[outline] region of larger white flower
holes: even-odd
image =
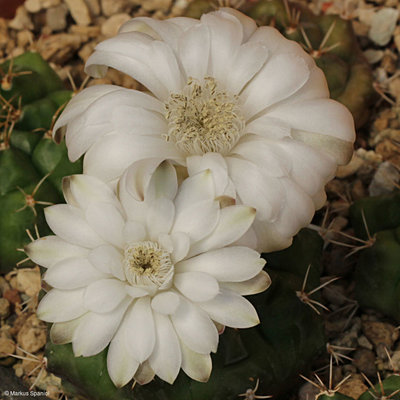
[[[127,22],[116,37],[100,43],[86,65],[86,72],[95,77],[103,76],[109,66],[131,75],[150,90],[150,94],[109,85],[91,87],[78,94],[69,104],[55,126],[56,138],[61,136],[60,128],[66,125],[66,141],[71,159],[75,160],[85,153],[84,172],[108,182],[114,182],[132,162],[149,157],[167,158],[185,166],[191,166],[191,157],[215,153],[221,154],[239,202],[257,208],[255,229],[257,233],[259,250],[270,251],[288,246],[299,229],[309,223],[316,209],[322,206],[325,200],[324,186],[334,175],[337,165],[349,161],[355,136],[352,115],[343,105],[330,99],[325,77],[312,58],[297,43],[286,39],[273,27],[257,27],[253,20],[233,9],[222,9],[202,16],[200,21],[188,18],[173,18],[164,22],[142,17]]]
[[[238,328],[247,328],[260,323],[255,309],[243,296],[264,291],[271,284],[268,274],[262,270],[265,262],[255,250],[232,244],[246,232],[254,219],[255,210],[245,206],[228,206],[221,209],[219,201],[215,199],[215,184],[211,172],[207,170],[187,179],[178,189],[175,169],[169,162],[163,162],[157,169],[158,161],[148,160],[133,165],[123,176],[119,186],[119,197],[115,195],[108,185],[94,177],[83,175],[74,175],[64,180],[64,193],[67,203],[48,207],[45,211],[47,221],[56,236],[49,236],[37,240],[26,247],[26,252],[33,261],[47,268],[44,280],[53,287],[41,301],[37,311],[39,318],[52,323],[51,338],[57,344],[72,342],[75,356],[90,356],[99,353],[110,343],[107,359],[109,375],[117,386],[125,385],[133,377],[141,383],[146,383],[156,375],[172,384],[181,368],[193,379],[206,382],[211,372],[210,352],[217,351],[218,335],[216,324]]]

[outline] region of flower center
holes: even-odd
[[[159,289],[164,289],[170,286],[174,272],[174,267],[170,258],[170,254],[159,245],[158,243],[150,241],[143,241],[129,244],[125,249],[123,262],[126,279],[132,285],[157,287]]]
[[[168,133],[163,136],[167,142],[171,141],[175,143],[179,149],[188,154],[203,154],[209,152],[218,152],[226,155],[240,138],[244,125],[244,119],[240,111],[238,96],[233,96],[218,88],[217,82],[211,77],[206,77],[202,84],[190,78],[182,93],[176,94],[171,94],[169,100],[165,103],[166,115],[168,122]]]

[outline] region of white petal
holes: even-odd
[[[146,359],[146,361],[139,365],[139,367],[135,375],[134,376],[135,381],[139,383],[141,385],[145,385],[151,382],[154,378],[155,374],[151,367],[149,363]]]
[[[178,335],[183,342],[194,351],[203,354],[208,354],[211,352],[216,352],[218,344],[218,332],[214,324],[205,312],[188,301],[181,298],[180,304],[176,312],[171,317],[173,324]]]
[[[183,232],[187,234],[193,242],[198,241],[202,239],[213,231],[218,223],[220,214],[219,201],[206,200],[204,201],[195,203],[191,206],[185,208],[180,212],[176,211],[175,222],[171,232]]]
[[[154,350],[149,359],[149,363],[151,367],[158,376],[165,381],[171,384],[175,381],[180,369],[182,360],[181,355],[181,351],[179,341],[169,317],[156,313],[154,315],[156,335],[156,341]]]
[[[87,258],[71,257],[59,262],[47,270],[47,271],[43,278],[47,283],[56,288],[61,289],[74,289],[86,286],[94,281],[106,277],[106,275],[94,268]]]
[[[211,275],[219,281],[224,282],[238,282],[250,279],[259,273],[265,264],[265,260],[261,258],[259,253],[247,247],[233,246],[210,251],[180,262],[175,267],[177,273],[184,272],[200,272]]]
[[[73,342],[72,340],[74,354],[76,357],[81,356],[88,357],[99,353],[108,345],[118,328],[126,310],[131,300],[127,298],[117,309],[112,311],[112,312],[100,314],[94,313],[88,313],[76,329],[73,336]]]
[[[191,300],[195,302],[202,302],[210,300],[216,296],[219,292],[219,287],[218,282],[212,275],[202,272],[195,271],[191,272],[176,273],[174,277],[174,284],[179,291],[186,297]]]
[[[206,24],[210,31],[210,39],[211,43],[210,50],[210,69],[209,67],[210,76],[214,77],[217,81],[222,83],[226,87],[227,80],[226,67],[228,65],[232,65],[243,38],[243,33],[242,26],[237,18],[227,13],[211,13],[202,15],[201,20],[202,24]]]
[[[100,245],[104,243],[100,236],[91,228],[85,219],[83,213],[80,209],[64,204],[58,204],[53,206],[48,207],[44,210],[46,219],[47,222],[52,231],[66,241],[83,247],[92,248]]]
[[[72,342],[73,338],[73,334],[75,330],[86,314],[80,317],[70,321],[65,322],[61,322],[53,324],[50,330],[50,338],[53,344],[64,344]]]
[[[235,191],[229,191],[229,186],[230,180],[228,176],[228,170],[226,162],[223,156],[218,153],[207,153],[201,156],[197,155],[188,157],[186,160],[189,176],[192,177],[197,174],[208,169],[211,170],[214,183],[214,196],[216,197],[224,195],[230,196],[234,198],[236,195]],[[210,190],[210,197],[212,192]]]
[[[182,232],[175,232],[170,235],[170,237],[172,241],[172,248],[171,259],[173,263],[176,263],[185,258],[189,251],[190,247],[190,239],[188,235]]]
[[[323,135],[327,135],[350,142],[354,142],[355,134],[353,117],[346,107],[336,101],[329,99],[313,99],[297,102],[295,104],[279,105],[268,113],[269,116],[280,119],[291,125],[294,129]]]
[[[216,196],[215,195],[215,189],[213,175],[211,170],[207,169],[203,171],[184,180],[180,186],[178,193],[175,199],[176,212],[179,213],[185,209],[190,207],[195,204],[200,202],[214,200]]]
[[[230,157],[226,159],[228,165],[231,178],[236,188],[238,195],[244,204],[252,205],[257,211],[257,218],[263,220],[272,220],[276,218],[282,206],[283,190],[279,179],[268,176],[254,163],[237,157]],[[278,168],[274,171],[278,173]]]
[[[114,337],[111,341],[107,355],[107,369],[110,377],[116,387],[121,387],[128,383],[133,377],[139,366],[139,363],[128,353],[125,341],[126,331],[125,333],[126,325],[123,321]]]
[[[126,316],[126,321],[127,325],[125,338],[128,350],[131,356],[140,363],[148,359],[154,348],[155,342],[155,335],[154,318],[150,303],[150,296],[138,298],[130,308]]]
[[[123,236],[125,240],[125,243],[143,241],[146,236],[146,231],[145,227],[142,223],[134,221],[127,221],[124,227],[123,232]]]
[[[228,87],[231,93],[239,94],[248,82],[256,75],[266,62],[269,56],[269,50],[261,43],[249,42],[241,45],[238,50],[234,63],[234,67],[228,72],[229,85]]]
[[[178,188],[177,176],[175,167],[168,161],[164,161],[159,164],[152,174],[146,190],[146,202],[147,200],[151,201],[160,198],[166,198],[172,200],[175,198]],[[137,176],[140,172],[136,171]]]
[[[238,205],[233,206],[226,207],[221,210],[218,224],[212,233],[207,237],[191,246],[189,253],[189,257],[207,251],[224,247],[229,245],[237,240],[245,234],[250,227],[254,220],[256,213],[255,208]]]
[[[144,287],[134,286],[126,285],[125,288],[126,293],[133,298],[137,298],[149,295],[149,291]]]
[[[249,134],[255,134],[271,140],[282,139],[286,137],[291,137],[291,127],[285,121],[275,118],[270,117],[269,114],[264,114],[248,122],[245,128],[245,132]],[[241,140],[239,143],[243,142]]]
[[[209,316],[215,321],[227,326],[237,328],[248,328],[256,325],[260,322],[256,311],[251,303],[243,297],[231,291],[222,289],[220,294],[213,299],[205,303],[200,303],[201,308],[208,313]]]
[[[244,102],[243,107],[246,117],[248,118],[253,116],[270,106],[279,102],[293,95],[305,84],[309,77],[310,73],[309,67],[302,57],[290,54],[280,54],[271,56],[265,65],[261,70],[246,87],[241,95]]]
[[[277,231],[276,223],[269,223],[265,221],[261,221],[255,220],[252,227],[256,233],[258,240],[257,246],[255,247],[257,251],[262,252],[269,252],[281,250],[286,248],[290,246],[293,240],[294,233],[292,234],[283,234]]]
[[[122,263],[123,259],[122,253],[114,247],[110,245],[104,245],[96,248],[91,251],[88,257],[91,263],[100,271],[107,274],[111,273],[117,278],[121,280],[125,280],[125,276],[123,271],[123,267]]]
[[[91,227],[106,241],[120,248],[125,244],[125,240],[123,236],[123,231],[125,224],[125,220],[116,206],[110,203],[93,203],[86,209],[86,218]]]
[[[84,307],[88,310],[98,313],[108,313],[115,309],[127,296],[125,290],[125,283],[115,279],[101,279],[89,285],[86,290],[84,296]]]
[[[183,163],[183,159],[176,147],[173,143],[168,143],[160,137],[129,135],[121,133],[115,133],[105,136],[102,140],[95,143],[86,154],[84,161],[84,173],[96,176],[106,182],[120,177],[128,166],[134,162],[148,158],[159,158],[161,161],[168,158]]]
[[[190,77],[202,81],[207,74],[209,62],[210,40],[210,34],[207,26],[200,24],[198,24],[187,30],[184,34],[180,36],[178,46],[179,58],[186,73],[186,78]]]
[[[226,7],[219,9],[216,13],[216,14],[221,13],[227,13],[233,16],[239,20],[242,26],[243,34],[243,42],[246,42],[256,30],[257,28],[256,22],[251,18],[239,11],[233,8],[224,8]]]
[[[269,276],[265,271],[262,271],[254,277],[248,280],[240,282],[223,282],[221,285],[222,288],[228,289],[237,293],[241,295],[251,295],[260,293],[266,290],[271,285],[271,280]]]
[[[147,230],[150,239],[156,241],[160,233],[169,233],[171,229],[174,222],[175,211],[175,207],[173,202],[169,199],[165,198],[160,198],[155,200],[148,204],[148,209],[146,225],[147,225]]]
[[[88,253],[88,249],[69,243],[56,236],[46,236],[32,242],[25,246],[24,250],[31,260],[43,267],[48,268],[62,260],[69,257],[85,257]]]
[[[175,293],[170,291],[162,292],[155,295],[151,302],[151,308],[158,313],[167,315],[175,313],[180,301],[180,297]]]
[[[207,382],[210,376],[212,369],[212,362],[211,358],[209,354],[202,354],[194,352],[181,341],[180,343],[181,347],[182,357],[182,368],[185,373],[191,378],[197,381],[202,382]]]
[[[116,207],[119,203],[114,193],[109,186],[102,181],[92,176],[80,174],[81,175],[74,175],[63,178],[63,187],[65,183],[67,185],[76,203],[82,210],[86,210],[89,205],[94,202],[104,202],[114,204]]]
[[[51,289],[41,300],[37,310],[37,317],[47,322],[63,322],[72,320],[79,317],[88,311],[83,306],[83,296],[85,289],[68,290]]]

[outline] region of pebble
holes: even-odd
[[[320,392],[320,390],[308,382],[305,382],[300,388],[298,392],[298,396],[299,400],[304,400],[315,399],[316,397]]]
[[[396,26],[394,33],[394,42],[397,50],[400,54],[400,26]]]
[[[112,15],[127,11],[129,8],[129,0],[101,0],[101,7],[103,14],[104,15],[108,17],[112,16]]]
[[[60,5],[56,7],[52,7],[46,10],[46,25],[53,31],[59,31],[64,30],[67,26],[67,19],[68,11],[67,7],[63,4]]]
[[[30,297],[37,296],[41,288],[41,278],[40,271],[39,267],[28,269],[22,269],[18,270],[17,277],[17,287],[19,291],[24,293]]]
[[[14,289],[8,289],[3,293],[3,297],[13,304],[21,303],[20,294],[19,296],[18,290]]]
[[[368,376],[375,376],[377,371],[375,363],[375,353],[368,349],[362,348],[358,348],[353,355],[353,359],[354,359],[353,363],[360,371]]]
[[[39,52],[45,60],[54,62],[60,64],[62,64],[69,59],[74,52],[80,47],[81,43],[81,39],[79,35],[74,34],[62,33],[52,35],[45,38],[38,44],[38,50]]]
[[[360,347],[363,347],[370,350],[373,350],[373,346],[368,339],[367,339],[365,335],[360,335],[357,340]]]
[[[163,12],[167,12],[171,6],[172,2],[172,0],[147,0],[142,3],[142,8],[146,11],[152,11],[157,10]]]
[[[18,46],[24,48],[31,44],[34,40],[34,36],[32,32],[28,30],[25,30],[17,32],[17,42]]]
[[[385,161],[379,165],[368,188],[369,194],[371,196],[378,196],[392,193],[396,187],[397,183],[400,179],[400,173],[398,169],[389,162]],[[386,141],[385,141],[381,143],[380,142],[379,147],[382,147]],[[400,160],[400,157],[399,153],[398,156]],[[391,143],[389,141],[389,146]]]
[[[19,331],[17,337],[17,341],[18,345],[26,351],[32,353],[34,353],[41,349],[46,343],[46,327],[45,323],[39,320],[35,314],[33,314],[27,319]]]
[[[101,32],[104,36],[108,37],[112,37],[116,35],[117,34],[119,29],[123,24],[131,19],[130,15],[125,13],[120,13],[122,14],[116,14],[107,19],[102,25],[101,28]]]
[[[0,298],[0,318],[3,319],[7,317],[8,317],[10,310],[10,305],[9,301],[5,298]]]
[[[390,94],[399,102],[400,102],[400,77],[398,77],[391,80],[390,81],[388,86]]]
[[[360,157],[358,156],[356,152],[354,152],[352,158],[348,164],[343,166],[339,166],[337,169],[336,173],[336,177],[341,178],[345,178],[352,175],[357,172],[360,167],[364,164],[364,160]]]
[[[374,345],[375,347],[382,343],[385,346],[390,350],[393,346],[395,342],[399,337],[399,331],[393,326],[391,324],[377,321],[362,321],[362,328],[365,335]]]
[[[70,12],[72,17],[77,24],[79,25],[86,26],[90,24],[92,20],[90,12],[88,7],[84,0],[64,0]]]
[[[380,46],[384,46],[389,43],[396,27],[397,22],[399,15],[399,10],[392,8],[385,7],[381,9],[375,13],[372,17],[371,22],[371,27],[369,33],[369,38],[375,43]]]
[[[384,56],[384,52],[381,50],[367,49],[367,50],[363,52],[363,53],[367,60],[370,64],[374,64],[382,60],[383,56]]]
[[[13,354],[15,352],[16,346],[13,340],[9,338],[3,337],[1,335],[0,340],[0,358],[3,358],[8,357],[9,354]]]
[[[46,9],[57,6],[61,4],[61,0],[26,0],[24,4],[24,5],[28,12],[32,13],[36,13],[42,10],[42,9]]]
[[[96,16],[100,15],[101,11],[99,0],[85,0],[85,2],[88,7],[91,14],[91,15]]]
[[[5,279],[4,277],[0,276],[0,294],[3,294],[6,290],[10,289],[10,285],[9,284]]]
[[[358,399],[362,394],[368,390],[368,387],[365,385],[364,380],[362,376],[358,374],[354,374],[356,375],[353,375],[343,384],[339,390],[339,393],[350,397],[354,399]]]
[[[393,74],[396,72],[397,66],[397,58],[395,54],[389,50],[385,50],[384,55],[381,61],[381,67],[389,74]]]
[[[16,30],[25,30],[23,29],[33,30],[34,26],[32,21],[25,7],[21,6],[17,8],[15,18],[9,22],[9,27]]]

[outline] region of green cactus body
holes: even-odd
[[[361,306],[375,309],[395,319],[400,322],[400,201],[400,193],[398,192],[390,195],[363,199],[354,203],[350,209],[350,213],[353,227],[357,236],[367,240],[368,245],[360,253],[355,275],[356,283],[356,296]],[[368,231],[370,236],[368,240]]]
[[[81,172],[81,162],[71,164],[68,160],[65,144],[56,145],[45,131],[50,128],[53,117],[59,108],[71,98],[71,92],[63,89],[63,84],[56,74],[44,60],[36,53],[26,53],[12,60],[12,80],[3,82],[0,92],[1,99],[0,110],[0,127],[2,131],[2,140],[0,147],[0,233],[2,239],[0,243],[0,272],[6,272],[15,267],[16,263],[24,258],[24,253],[16,251],[30,241],[25,229],[34,232],[36,224],[41,235],[49,234],[43,215],[43,205],[35,202],[58,203],[62,201],[61,182],[62,176]],[[47,174],[51,174],[37,189],[33,197],[29,197],[39,183]],[[0,66],[5,75],[9,69],[9,61]],[[6,116],[13,112],[11,119]]]
[[[372,85],[373,81],[372,72],[359,47],[350,21],[343,19],[336,15],[326,15],[316,16],[309,9],[296,3],[289,3],[287,8],[282,0],[260,0],[253,2],[245,2],[241,10],[257,21],[258,25],[273,25],[287,38],[299,42],[314,58],[317,64],[325,74],[330,92],[332,98],[341,102],[352,112],[357,127],[363,126],[369,114],[364,111],[374,102],[376,95]],[[194,0],[187,8],[185,15],[199,19],[203,12],[213,11],[212,0]]]
[[[400,375],[392,375],[382,381],[382,386],[379,382],[373,389],[370,389],[360,396],[358,400],[383,400],[387,399],[394,400],[400,400]]]
[[[317,397],[318,399],[319,400],[354,400],[353,398],[345,395],[338,392],[331,394],[321,394]]]
[[[257,309],[261,321],[260,325],[252,329],[236,330],[227,328],[221,336],[218,352],[213,357],[213,371],[207,384],[190,380],[182,371],[172,386],[156,378],[152,383],[143,386],[137,385],[131,393],[125,389],[116,389],[107,376],[106,361],[106,350],[97,356],[86,358],[75,358],[70,345],[48,345],[46,353],[50,370],[61,376],[78,390],[93,399],[146,399],[222,400],[237,399],[239,395],[254,387],[256,380],[261,379],[257,394],[264,395],[270,394],[281,395],[290,390],[291,384],[299,379],[297,374],[308,369],[311,361],[324,346],[323,328],[320,317],[315,313],[297,297],[296,292],[301,289],[308,265],[312,265],[309,275],[307,291],[319,285],[322,240],[314,231],[304,230],[295,238],[293,246],[287,250],[267,255],[267,269],[272,278],[272,286],[263,294],[248,297]],[[103,377],[99,384],[99,376]]]

